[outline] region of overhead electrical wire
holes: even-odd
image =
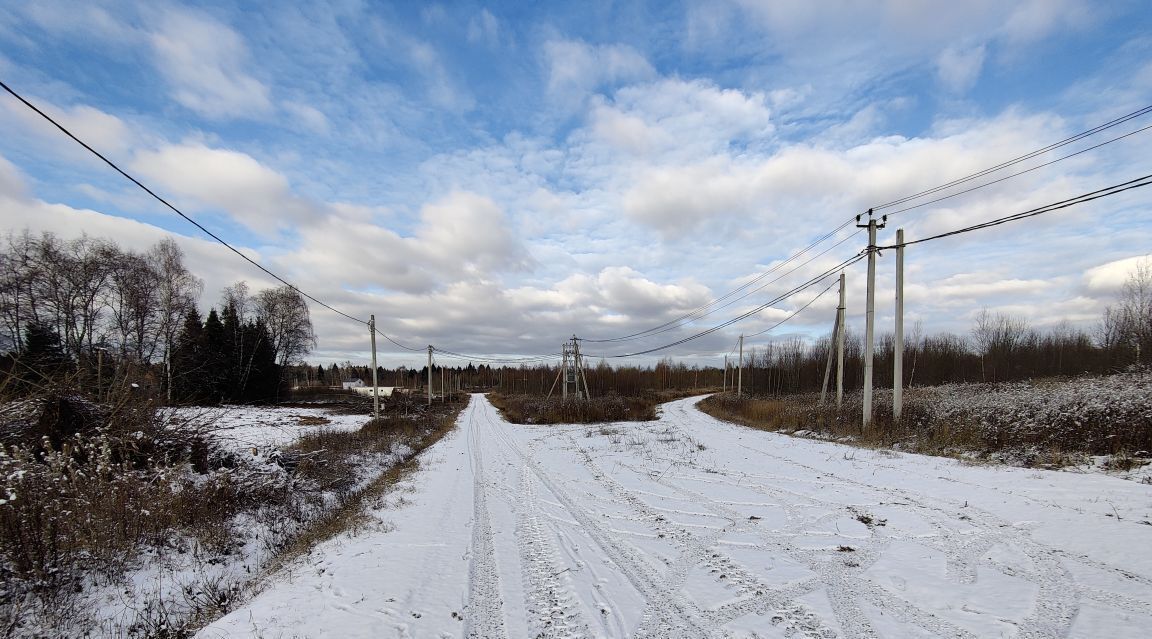
[[[887,213],[887,217],[933,204],[996,184],[1056,163],[1101,147],[1148,130],[1152,129],[1152,124],[1086,148],[1018,172],[953,193],[921,203],[906,207]]]
[[[808,302],[783,319],[769,327],[757,332],[743,335],[745,339],[758,336],[768,332],[780,326],[789,321],[808,308],[835,286],[840,283],[837,279],[819,293]]]
[[[876,250],[883,250],[927,242],[974,231],[1032,217],[1121,193],[1130,190],[1152,185],[1152,174],[1141,177],[1077,196],[1025,211],[970,226],[899,244],[876,247]]]
[[[369,326],[368,321],[356,317],[338,309],[308,293],[254,260],[172,204],[73,133],[67,128],[14,90],[6,83],[0,80],[0,87],[74,141],[143,191],[217,242],[224,246],[261,271],[316,304],[345,318]],[[389,342],[402,349],[415,352],[425,350],[403,344],[374,327],[375,332]]]
[[[165,206],[215,240],[263,272],[306,298],[327,309],[346,318],[366,325],[368,322],[337,309],[307,293],[249,257],[170,203],[78,137],[50,116],[22,96],[1,80],[0,86],[14,97],[106,164]]]
[[[611,358],[616,359],[633,357],[648,354],[683,344],[713,333],[745,319],[799,292],[819,283],[831,275],[858,262],[866,257],[868,252],[864,251],[854,257],[850,258],[812,278],[783,294],[753,309],[710,328],[704,330],[692,335],[665,345],[630,353],[615,355],[606,355],[584,354],[587,357],[607,359]]]
[[[1152,113],[1152,104],[1049,145],[977,172],[919,192],[878,205],[872,207],[873,211],[878,211],[918,199],[982,177],[1064,146],[1144,115]]]
[[[760,281],[802,255],[806,252],[851,223],[850,219],[792,256],[759,275],[751,281],[696,309],[708,309],[701,312],[691,312],[656,327],[627,336],[599,340],[587,339],[583,340],[592,343],[615,343],[635,340],[660,334],[682,327],[718,311],[727,308],[777,282],[845,243],[859,233],[859,229],[843,238],[834,244],[779,276],[733,299],[729,299],[733,295]],[[729,301],[713,308],[707,308],[725,300]]]

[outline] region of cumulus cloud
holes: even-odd
[[[12,200],[25,200],[28,196],[27,189],[25,181],[18,168],[1,155],[0,158],[0,198]]]
[[[1087,270],[1082,277],[1082,282],[1086,289],[1093,294],[1107,296],[1113,295],[1120,291],[1129,277],[1141,267],[1146,268],[1152,267],[1152,255],[1138,255],[1108,262]]]
[[[138,152],[131,165],[140,175],[172,192],[204,205],[223,209],[236,221],[252,230],[266,234],[273,233],[280,227],[307,222],[316,214],[316,205],[294,194],[286,177],[262,164],[247,154],[232,150],[212,148],[199,143],[191,142]]]
[[[269,113],[273,110],[269,87],[245,70],[248,60],[248,51],[242,37],[229,27],[201,13],[180,9],[165,12],[149,38],[157,66],[171,86],[173,100],[203,116],[212,119],[256,119]]]
[[[592,131],[597,138],[630,152],[659,154],[664,162],[679,156],[694,156],[725,148],[734,143],[760,139],[770,136],[774,129],[764,93],[721,88],[708,81],[667,78],[658,81],[624,87],[615,92],[611,99],[599,99],[594,102],[590,116]]]
[[[413,234],[405,236],[375,220],[369,213],[359,208],[331,207],[332,214],[300,230],[300,246],[287,261],[299,264],[302,270],[349,287],[391,289],[415,294],[428,292],[461,280],[484,280],[502,272],[522,270],[531,266],[532,260],[526,248],[513,234],[502,209],[490,199],[473,193],[454,192],[422,207],[418,225]]]
[[[61,106],[38,96],[29,96],[29,100],[54,119],[97,150],[114,157],[129,150],[138,142],[138,137],[126,123],[118,117],[96,108],[83,104]],[[37,136],[37,144],[49,144],[55,152],[74,159],[83,158],[90,161],[90,154],[71,140],[63,136],[58,129],[39,115],[14,100],[2,100],[0,104],[0,123],[12,127],[8,134],[16,138],[22,136]]]

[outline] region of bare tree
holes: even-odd
[[[172,239],[166,238],[157,243],[148,253],[148,260],[157,275],[157,289],[156,294],[159,313],[157,330],[163,346],[167,394],[168,401],[172,400],[172,373],[171,358],[182,323],[189,310],[194,308],[203,288],[203,282],[184,267],[182,250]]]
[[[1130,352],[1138,363],[1146,360],[1152,351],[1152,258],[1146,257],[1137,263],[1133,271],[1129,273],[1121,290],[1117,304],[1106,308],[1102,325],[1099,333],[1101,345],[1111,351]]]
[[[1015,317],[1000,313],[991,313],[985,308],[977,316],[972,333],[981,361],[982,378],[987,381],[986,365],[990,369],[992,380],[1005,379],[1011,375],[1018,351],[1031,336],[1032,332],[1023,318]]]
[[[298,359],[309,352],[315,347],[316,340],[307,304],[298,291],[288,286],[283,286],[262,291],[255,297],[255,311],[258,318],[264,322],[270,336],[277,363],[284,366]]]

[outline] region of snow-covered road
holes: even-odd
[[[1144,637],[1152,625],[1152,486],[1106,476],[965,465],[946,459],[860,449],[760,432],[719,422],[694,409],[695,398],[667,404],[659,421],[601,426],[519,426],[507,424],[483,396],[474,395],[454,432],[422,456],[424,467],[356,534],[331,540],[275,578],[250,603],[201,631],[200,637],[334,637]]]

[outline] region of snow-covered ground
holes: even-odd
[[[423,467],[388,506],[373,513],[378,525],[331,540],[272,580],[266,589],[246,605],[201,631],[200,637],[1013,637],[1145,637],[1152,624],[1152,486],[1102,475],[963,465],[955,460],[859,449],[730,426],[698,412],[690,399],[667,404],[658,422],[592,426],[515,426],[504,422],[483,396],[476,395],[460,418],[459,429],[423,455]]]
[[[234,450],[278,448],[289,445],[304,434],[323,429],[342,431],[354,431],[363,426],[371,417],[361,414],[342,415],[331,412],[328,408],[309,408],[235,405],[216,408],[190,407],[172,409],[172,418],[186,421],[192,425],[207,430],[225,447]]]

